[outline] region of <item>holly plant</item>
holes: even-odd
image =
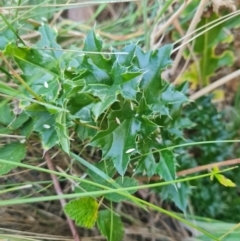
[[[44,153],[53,148],[59,148],[69,156],[87,168],[87,180],[97,183],[98,187],[86,182],[82,182],[76,186],[75,191],[77,193],[103,190],[109,188],[137,187],[138,182],[133,176],[137,174],[150,176],[157,175],[167,181],[175,180],[176,176],[175,170],[176,162],[174,152],[167,147],[176,139],[184,137],[182,131],[184,127],[179,121],[182,105],[188,102],[185,83],[176,87],[161,78],[161,74],[172,62],[170,58],[172,45],[166,45],[156,50],[145,52],[136,44],[130,44],[121,49],[104,49],[103,43],[92,29],[87,35],[82,50],[75,46],[64,49],[56,42],[57,32],[44,23],[39,29],[41,37],[37,44],[27,45],[22,41],[15,41],[19,36],[11,29],[4,29],[0,34],[0,46],[2,62],[1,70],[6,76],[6,80],[0,80],[0,93],[8,98],[1,98],[0,113],[0,131],[2,135],[19,135],[20,141],[4,144],[0,150],[1,158],[14,161],[16,165],[1,164],[1,174],[7,173],[21,161],[25,158],[28,146],[32,144],[29,140],[40,141]],[[96,222],[102,234],[109,240],[121,240],[123,235],[123,227],[119,215],[111,209],[102,208],[101,202],[105,199],[109,204],[123,200],[131,200],[131,196],[137,189],[130,191],[111,193],[73,200],[66,205],[65,212],[81,226],[91,228]],[[77,143],[87,145],[99,149],[101,161],[93,163],[85,160],[80,156],[81,150],[72,147]],[[14,88],[7,84],[11,78],[16,84]],[[118,230],[110,228],[118,225]]]

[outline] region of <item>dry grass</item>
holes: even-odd
[[[66,48],[71,44],[81,47],[87,31],[91,29],[93,24],[97,22],[96,32],[106,41],[106,46],[111,45],[118,47],[127,43],[140,41],[143,46],[145,30],[143,25],[142,6],[141,2],[133,3],[123,3],[109,4],[93,19],[88,18],[99,9],[99,5],[92,6],[88,6],[84,9],[75,9],[75,13],[71,12],[65,13],[61,10],[55,14],[50,23],[54,26],[58,28],[61,36],[61,46]],[[73,240],[67,223],[60,204],[58,201],[54,201],[35,204],[14,206],[0,208],[0,240]],[[186,228],[176,221],[170,218],[150,210],[147,212],[127,202],[122,202],[116,207],[117,211],[123,218],[126,229],[124,240],[161,241],[179,241],[191,235]],[[39,173],[29,170],[24,170],[19,168],[9,174],[0,178],[0,185],[8,185],[16,183],[32,183],[34,188],[30,190],[26,189],[0,196],[2,200],[16,198],[24,196],[36,196],[45,195],[55,192],[50,175]],[[164,36],[163,32],[172,24],[181,35],[186,36],[182,29],[178,17],[181,12],[191,1],[185,1],[183,5],[178,7],[181,10],[173,12],[169,7],[169,21],[164,21],[164,18],[160,18],[156,23],[150,34],[151,40],[151,48],[156,48],[170,40],[168,33]],[[71,161],[61,153],[52,151],[50,154],[54,156],[53,161],[54,167],[58,166],[63,170],[67,170],[72,174],[80,176],[84,174],[84,169],[72,165]],[[235,72],[226,74],[228,76],[220,76],[218,80],[204,89],[199,90],[199,92],[193,94],[191,98],[195,99],[240,76],[240,71],[236,70]],[[191,50],[191,43],[186,44],[192,35],[190,35],[182,40],[182,44],[174,62],[171,81],[174,82],[175,72],[181,73],[182,68],[187,68],[181,60],[185,46]],[[43,154],[39,145],[35,143],[28,143],[29,148],[28,159],[32,164],[46,166],[45,160],[42,158]],[[139,192],[136,194],[155,204],[166,208],[172,211],[173,207],[162,203],[160,199],[156,194],[150,193],[146,190],[145,192]],[[100,237],[98,231],[94,229],[90,230],[78,228],[82,241],[93,240],[105,240]],[[34,31],[25,31],[21,36],[23,40],[30,44],[38,39],[40,34]],[[187,33],[193,33],[204,9],[202,6],[191,23]],[[62,180],[61,187],[64,193],[70,192],[72,185],[70,181],[66,180]],[[151,17],[149,11],[146,25],[149,29],[154,23],[155,19]],[[26,21],[38,27],[41,23],[30,18]],[[89,160],[93,161],[99,157],[96,156],[88,156]],[[148,1],[150,10],[154,5],[154,1]],[[132,14],[137,14],[128,20],[128,14],[130,10]],[[122,23],[125,29],[121,29],[120,19],[127,19]],[[9,10],[1,9],[1,12],[7,15]],[[196,61],[196,57],[192,53],[192,58]],[[77,24],[73,21],[83,21]],[[83,18],[82,12],[87,13]],[[73,148],[79,149],[79,145]],[[81,15],[81,20],[77,17]]]

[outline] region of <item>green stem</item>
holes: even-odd
[[[0,54],[0,55],[7,66],[11,71],[13,76],[14,77],[20,82],[33,97],[40,102],[44,102],[42,98],[37,95],[28,85],[18,74],[12,67],[7,60],[3,54]]]
[[[209,144],[224,143],[239,143],[240,141],[240,140],[220,140],[216,141],[207,141],[195,142],[185,143],[177,145],[171,146],[156,150],[156,151],[149,152],[144,154],[141,154],[141,157],[149,155],[150,153],[154,154],[155,153],[162,152],[162,151],[175,149],[181,147],[189,146],[193,146],[205,144]],[[130,160],[135,160],[139,158],[139,156],[135,157]]]
[[[45,201],[58,200],[62,198],[68,199],[89,196],[97,196],[112,193],[117,193],[132,199],[136,199],[135,197],[125,192],[128,191],[146,189],[158,187],[173,184],[195,180],[208,177],[213,173],[208,173],[196,176],[184,178],[176,180],[142,185],[130,187],[111,188],[94,182],[66,174],[42,168],[21,163],[16,163],[12,161],[8,161],[6,160],[0,159],[0,163],[16,166],[22,167],[43,172],[53,174],[64,177],[81,182],[84,182],[104,189],[106,190],[95,191],[84,193],[78,193],[58,195],[50,196],[38,197],[30,198],[22,200],[21,199],[3,200],[0,201],[0,206],[19,204],[26,203],[31,203],[41,201]],[[231,170],[236,167],[232,167],[223,170],[219,170],[218,174],[219,173],[223,173]]]

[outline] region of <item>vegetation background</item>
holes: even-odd
[[[240,72],[239,1],[227,0],[179,0],[99,1],[27,0],[8,1],[2,0],[0,4],[0,192],[0,240],[160,240],[192,241],[207,240],[236,241],[240,239],[240,176],[237,166],[240,162],[239,155],[239,115],[240,99],[239,78]],[[219,168],[225,172],[219,174]]]

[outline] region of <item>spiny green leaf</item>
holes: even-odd
[[[98,219],[97,221],[98,227],[102,235],[106,237],[108,241],[120,241],[123,239],[124,231],[124,227],[121,221],[121,218],[110,210],[100,210],[99,213]]]
[[[26,109],[26,113],[32,118],[34,119],[34,130],[38,132],[41,136],[41,140],[44,150],[48,150],[59,142],[59,139],[55,127],[56,129],[56,116],[49,113],[46,109],[46,108],[36,104],[32,104]]]
[[[96,96],[102,100],[107,97],[106,96],[106,92],[107,88],[112,85],[113,81],[111,77],[110,72],[108,72],[104,69],[99,68],[99,67],[87,60],[87,58],[85,57],[81,66],[81,68],[83,68],[87,70],[83,72],[82,72],[80,76],[81,78],[85,80],[85,86],[83,90],[85,92],[87,92],[95,96]]]
[[[3,51],[7,45],[11,42],[13,42],[17,40],[17,36],[11,29],[7,28],[5,29],[0,32],[0,50],[2,50]]]
[[[169,111],[168,104],[172,104],[172,103],[177,101],[182,103],[187,101],[187,97],[181,93],[173,89],[173,87],[161,79],[161,72],[168,66],[172,63],[170,56],[172,48],[172,45],[166,45],[155,51],[150,51],[145,53],[137,46],[136,53],[136,58],[135,60],[138,66],[145,72],[141,81],[140,87],[143,89],[144,96],[146,100],[147,105],[149,105],[150,109],[156,113],[163,115],[169,115]]]
[[[123,66],[126,66],[127,67],[132,65],[132,61],[134,57],[136,48],[138,46],[135,44],[130,44],[126,46],[121,50],[121,52],[126,53],[128,54],[120,54],[116,55],[116,59],[119,61],[117,62]]]
[[[50,55],[55,58],[58,59],[62,56],[63,52],[62,50],[61,52],[61,46],[56,43],[56,38],[57,34],[56,30],[52,29],[49,25],[43,24],[39,29],[40,34],[41,32],[41,40],[37,43],[37,47],[40,48],[46,48],[45,50],[41,50],[43,51],[49,55]],[[54,51],[54,49],[57,49],[57,51]]]
[[[100,162],[95,164],[96,169],[97,168],[108,175],[111,179],[112,178],[116,171],[114,167],[113,162],[109,161],[102,161]],[[92,170],[91,169],[87,169],[87,174],[96,182],[101,184],[106,183],[106,180],[102,177]]]
[[[140,71],[136,71],[132,72],[127,67],[121,66],[117,61],[113,64],[112,68],[112,72],[111,72],[113,83],[110,85],[105,85],[104,95],[105,96],[101,95],[101,102],[100,102],[93,108],[93,112],[96,117],[96,118],[115,102],[117,101],[117,95],[120,94],[126,99],[134,100],[136,97],[137,92],[140,79],[141,72]],[[94,88],[100,88],[102,87],[102,83],[96,84],[98,83],[94,83]],[[97,86],[100,85],[100,87]]]
[[[94,225],[97,219],[98,213],[98,204],[96,200],[94,198],[90,197],[85,197],[83,198],[78,199],[74,200],[71,200],[64,208],[64,209],[66,213],[71,219],[75,220],[77,225],[87,228],[92,228]]]
[[[82,67],[86,69],[86,72],[81,75],[81,78],[84,78],[86,84],[83,90],[99,98],[101,100],[93,107],[93,112],[95,116],[95,120],[100,115],[115,102],[118,101],[117,97],[119,94],[126,99],[135,100],[141,78],[142,71],[136,66],[133,66],[131,63],[133,59],[136,46],[132,45],[126,47],[123,51],[127,53],[126,55],[118,55],[107,61],[109,67],[102,68],[101,64],[99,64],[99,58],[102,58],[101,55],[86,54],[91,56],[92,62],[85,58],[83,60]],[[91,48],[96,50],[100,49],[101,45],[95,38],[94,34],[90,32],[91,38],[91,45],[94,43],[95,45]],[[102,59],[101,63],[105,61]],[[97,41],[97,43],[95,43],[95,39]],[[131,52],[127,52],[128,49]]]
[[[56,59],[44,52],[39,50],[27,48],[22,48],[18,47],[13,44],[9,44],[6,48],[4,53],[13,57],[21,70],[23,71],[23,79],[27,82],[34,92],[46,98],[47,101],[52,101],[56,100],[60,90],[59,78],[58,73],[59,75],[58,63]]]
[[[7,173],[17,166],[20,161],[24,159],[26,155],[26,149],[25,145],[15,142],[16,143],[12,143],[4,145],[0,150],[0,154],[1,158],[6,160],[13,161],[17,164],[16,165],[12,165],[4,164],[0,163],[0,176],[5,174]]]
[[[109,73],[111,69],[111,61],[102,56],[101,52],[102,50],[102,41],[96,37],[94,30],[91,30],[88,34],[85,41],[83,50],[86,51],[93,52],[97,52],[95,53],[87,53],[87,56],[89,56],[94,64],[100,68],[108,71]]]
[[[137,148],[136,141],[138,134],[142,133],[143,136],[148,135],[157,129],[157,125],[146,119],[140,113],[136,115],[135,111],[131,109],[131,105],[127,102],[120,111],[113,111],[109,116],[109,127],[107,130],[99,132],[92,140],[91,145],[101,147],[103,154],[103,158],[106,160],[110,159],[113,163],[119,174],[123,176],[126,170],[132,154],[136,153]]]
[[[151,152],[146,155],[142,156],[138,162],[137,165],[135,173],[145,173],[145,171],[148,177],[149,177],[153,176],[156,172],[157,164],[155,160],[154,156]]]
[[[70,139],[68,131],[67,120],[67,113],[63,112],[62,113],[58,113],[56,119],[55,127],[58,137],[60,144],[64,151],[68,154],[69,154],[70,150]]]
[[[74,108],[74,111],[80,110],[78,108],[78,106],[82,106],[86,105],[86,99],[88,102],[88,104],[95,100],[94,99],[94,98],[89,95],[90,94],[84,93],[79,94],[79,93],[82,89],[84,86],[85,81],[81,79],[79,80],[70,80],[64,81],[64,83],[62,85],[63,92],[60,97],[57,101],[59,105],[63,105],[68,99],[67,103],[69,111],[73,114],[72,108]],[[82,99],[81,100],[81,101],[78,100]],[[73,104],[70,103],[73,102]],[[84,102],[83,104],[81,103]]]
[[[34,67],[38,67],[40,69],[44,70],[50,73],[48,74],[54,75],[59,73],[58,64],[57,66],[58,61],[51,56],[44,52],[39,50],[27,47],[19,47],[17,46],[13,43],[9,43],[6,48],[3,54],[14,57],[16,62],[18,62],[19,60],[20,67],[26,68],[26,72],[25,74],[29,72],[32,73]],[[27,68],[27,66],[31,66],[31,68]]]
[[[170,56],[172,49],[172,45],[166,45],[161,48],[155,51],[151,51],[144,53],[138,46],[136,49],[136,57],[135,61],[136,61],[139,68],[145,70],[142,81],[141,82],[141,88],[144,90],[146,99],[148,99],[150,95],[154,95],[153,94],[151,90],[158,91],[160,91],[163,85],[160,76],[161,71],[163,70],[172,63]],[[157,90],[151,89],[155,86],[156,86]]]
[[[125,120],[111,132],[107,131],[105,132],[101,132],[94,137],[91,144],[95,146],[101,146],[103,153],[103,158],[107,160],[107,159],[111,159],[113,162],[115,167],[119,173],[122,177],[126,171],[128,164],[130,160],[130,156],[134,153],[128,153],[128,150],[132,149],[136,150],[136,145],[135,141],[137,133],[140,129],[141,124],[135,119],[128,119]]]
[[[187,101],[188,99],[184,94],[174,89],[173,85],[167,85],[164,89],[163,93],[162,91],[162,95],[161,99],[164,103],[169,104],[173,104],[177,102],[179,103],[183,103]]]
[[[145,135],[140,139],[139,137],[138,146],[138,150],[142,155],[137,162],[136,166],[136,170],[135,173],[146,173],[147,176],[150,177],[157,173],[157,171],[156,170],[158,165],[154,156],[153,150],[154,151],[155,151],[159,144],[158,141],[156,141],[159,137],[157,131],[152,134],[150,133],[145,133]]]
[[[78,124],[77,128],[76,129],[77,134],[78,136],[81,140],[85,140],[91,138],[96,135],[97,131],[97,130],[84,124]],[[88,124],[94,126],[95,123],[93,122],[88,122]]]
[[[136,190],[127,191],[131,194],[135,193],[137,189],[138,183],[138,181],[136,179],[125,176],[124,178],[120,177],[118,177],[115,181],[120,185],[118,186],[125,187],[132,187],[136,186]],[[117,193],[117,189],[116,188],[116,193],[105,194],[104,197],[109,200],[115,202],[119,202],[123,200],[127,200],[128,198],[125,197],[120,194]],[[109,186],[112,188],[112,186],[108,185]]]
[[[184,212],[186,212],[186,210],[188,202],[188,197],[190,193],[190,188],[188,184],[184,183],[179,183],[176,185],[168,185],[163,187],[160,194],[162,199],[165,200],[169,199],[170,198],[175,204],[178,208]]]
[[[95,122],[94,121],[92,111],[91,111],[94,105],[96,100],[90,94],[86,93],[76,93],[70,100],[67,105],[67,109],[69,110],[71,114],[70,118],[74,119],[79,121],[76,127],[76,131],[80,139],[83,140],[93,137],[97,132],[97,127]]]
[[[176,163],[174,155],[171,150],[165,150],[160,152],[160,161],[157,168],[157,173],[163,178],[167,181],[170,181],[175,180],[175,167]]]

